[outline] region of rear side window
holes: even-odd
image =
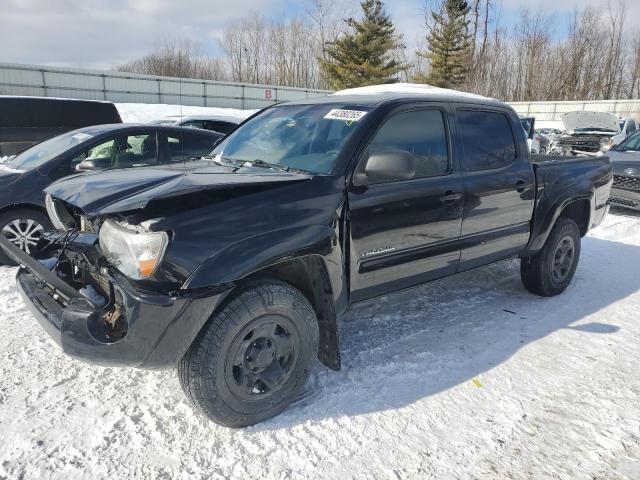
[[[208,154],[213,148],[215,142],[214,138],[207,135],[199,135],[195,133],[187,132],[183,132],[182,136],[183,146],[182,152],[185,159],[194,158],[198,158]]]
[[[509,165],[515,161],[517,154],[516,146],[508,116],[498,112],[459,110],[457,114],[457,122],[464,146],[463,171],[477,171],[495,169]]]
[[[216,138],[205,135],[197,135],[199,134],[186,131],[178,133],[171,133],[167,135],[167,161],[172,163],[185,161],[194,158],[198,158],[206,155],[210,153],[214,146]]]
[[[236,127],[236,124],[230,122],[218,121],[203,121],[203,128],[214,131],[219,133],[226,134],[228,133]]]
[[[443,114],[440,110],[417,110],[396,115],[384,123],[369,146],[369,154],[381,153],[400,150],[410,153],[416,161],[416,171],[415,178],[431,177],[444,174],[449,171],[449,161],[447,135]]]

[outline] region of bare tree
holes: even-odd
[[[640,98],[640,32],[637,32],[634,40],[632,46],[630,58],[629,69],[628,91],[627,95],[629,99]]]
[[[169,38],[156,45],[154,52],[139,59],[117,66],[115,70],[143,74],[216,80],[228,79],[223,62],[219,59],[207,57],[202,54],[201,45],[197,42],[183,38]]]
[[[499,27],[499,13],[490,14],[490,0],[486,0],[485,9],[479,9],[478,23],[495,25],[491,34],[486,26],[481,36],[478,30],[471,74],[465,90],[512,101],[543,100],[574,100],[613,99],[637,95],[640,81],[640,73],[637,66],[637,44],[625,40],[630,32],[625,28],[624,21],[626,12],[624,0],[615,0],[606,11],[589,6],[575,11],[564,40],[554,42],[551,32],[554,27],[551,17],[542,13],[523,9],[519,19],[510,29]],[[475,22],[475,9],[470,19]]]
[[[627,10],[626,0],[609,0],[608,8],[583,7],[576,10],[561,40],[554,40],[553,30],[560,27],[551,16],[524,8],[516,22],[508,26],[501,24],[500,2],[496,0],[468,0],[471,7],[469,19],[474,48],[468,80],[462,88],[469,91],[509,101],[548,100],[590,100],[640,97],[640,28],[625,25]],[[357,0],[305,0],[307,8],[298,16],[282,20],[271,20],[256,12],[228,22],[218,41],[222,51],[221,56],[206,56],[199,42],[182,38],[169,38],[159,43],[149,55],[119,66],[118,70],[146,74],[259,83],[312,88],[327,88],[319,71],[318,59],[325,59],[324,46],[343,35],[344,17],[357,10]],[[428,60],[415,55],[415,51],[404,49],[396,55],[408,68],[400,77],[407,81],[427,76],[430,68]],[[424,0],[426,19],[431,18],[430,11],[441,9],[443,0]],[[425,34],[414,42],[423,47]]]

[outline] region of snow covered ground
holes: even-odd
[[[124,123],[145,123],[171,116],[180,116],[203,115],[226,116],[245,118],[255,112],[255,110],[243,110],[228,108],[185,106],[161,104],[117,103],[116,106]]]
[[[348,314],[342,329],[344,369],[337,374],[317,366],[305,395],[282,416],[243,431],[217,427],[194,413],[183,399],[175,372],[153,372],[95,367],[66,358],[49,339],[26,310],[14,287],[14,270],[0,267],[0,320],[3,327],[0,342],[0,478],[50,479],[99,478],[335,478],[640,479],[640,215],[616,212],[584,241],[581,260],[574,282],[563,296],[543,300],[526,292],[520,284],[517,262],[508,262],[474,271],[376,302]]]

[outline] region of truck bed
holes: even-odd
[[[554,213],[562,210],[563,202],[581,197],[589,205],[585,211],[590,212],[590,218],[585,219],[585,225],[580,225],[584,233],[602,218],[609,196],[613,179],[610,158],[606,156],[569,156],[531,155],[531,161],[535,175],[536,187],[536,194],[531,236],[527,251],[531,252],[538,251],[556,219]]]

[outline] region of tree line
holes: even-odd
[[[121,71],[158,75],[279,85],[296,87],[338,89],[375,84],[410,81],[466,91],[509,101],[558,100],[586,100],[640,98],[640,28],[625,23],[627,7],[623,0],[610,4],[607,9],[588,6],[575,10],[568,24],[559,25],[550,14],[523,8],[513,25],[503,26],[498,0],[432,0],[425,5],[424,33],[418,48],[407,47],[407,40],[394,24],[382,0],[364,0],[358,4],[351,0],[307,0],[307,7],[302,14],[283,20],[271,20],[256,12],[228,22],[218,41],[221,56],[204,55],[201,44],[191,39],[164,40],[151,54],[115,68]]]

